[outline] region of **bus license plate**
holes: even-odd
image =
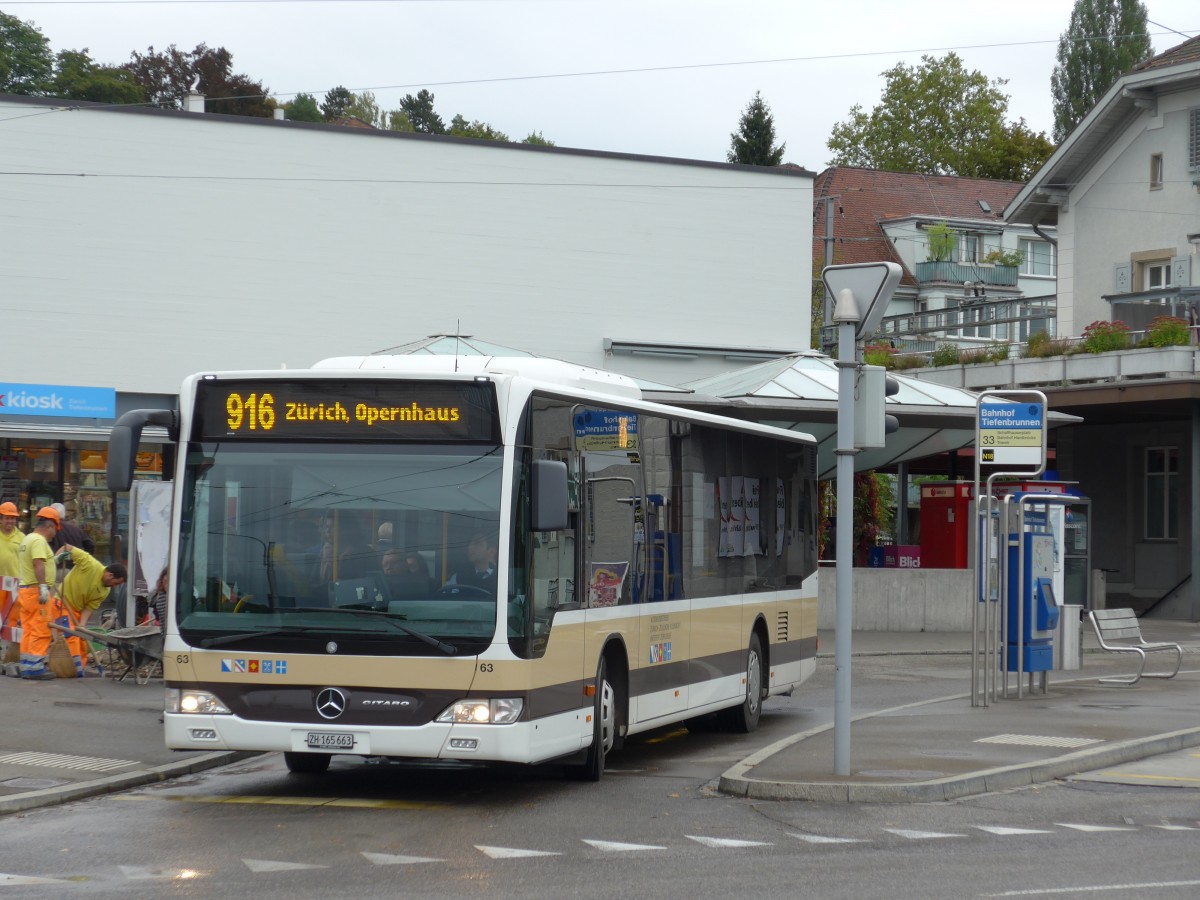
[[[353,733],[331,733],[309,732],[306,737],[306,743],[309,748],[320,749],[353,749],[355,742]]]

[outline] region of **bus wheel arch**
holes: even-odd
[[[583,781],[599,781],[603,776],[607,754],[621,746],[627,721],[628,673],[627,657],[623,646],[619,640],[610,640],[599,657],[594,684],[595,688],[593,711],[593,740],[585,755],[584,762],[573,768],[574,775]]]
[[[722,711],[722,723],[735,732],[750,733],[756,729],[761,715],[763,701],[769,692],[768,642],[764,623],[760,617],[751,629],[745,659],[746,691],[741,703],[737,706]]]

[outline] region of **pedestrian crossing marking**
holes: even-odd
[[[362,851],[361,855],[369,861],[376,865],[402,865],[426,863],[446,862],[442,859],[396,855]]]
[[[772,846],[770,842],[701,836],[685,835],[688,839],[712,848],[738,848],[768,846]]]
[[[925,831],[887,828],[882,830],[897,836],[912,840],[922,840],[948,838],[960,838],[967,836],[963,834],[944,833]]]
[[[525,849],[475,845],[476,848],[493,859],[509,859],[539,857],[560,856],[560,852],[554,852]]]
[[[665,846],[603,841],[584,839],[583,842],[597,849],[607,852],[625,852],[641,850],[663,850],[667,849]]]
[[[107,772],[139,765],[137,761],[80,756],[64,754],[35,752],[20,752],[0,756],[0,764],[7,764],[40,767],[61,768],[85,771]]]
[[[252,872],[259,873],[328,868],[327,865],[310,864],[256,859],[242,859],[242,861]]]

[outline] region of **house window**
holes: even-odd
[[[1049,276],[1053,277],[1056,273],[1056,246],[1048,242],[1029,239],[1021,239],[1018,244],[1023,257],[1020,271],[1022,275]]]
[[[1150,174],[1150,190],[1160,190],[1163,186],[1163,154],[1157,153],[1151,155]]]
[[[1145,540],[1176,540],[1178,536],[1178,502],[1179,450],[1175,447],[1152,447],[1145,450]]]
[[[959,262],[971,263],[975,263],[979,261],[979,235],[959,235],[958,245],[959,257]]]
[[[1147,263],[1143,265],[1143,290],[1148,291],[1166,287],[1170,285],[1170,261],[1159,262]]]
[[[1200,170],[1200,108],[1194,108],[1189,111],[1188,159],[1189,170],[1194,171]]]

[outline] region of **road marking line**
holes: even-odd
[[[1188,881],[1135,883],[1131,884],[1096,885],[1055,888],[1043,888],[1009,891],[1001,893],[980,895],[984,897],[995,898],[1025,896],[1038,896],[1054,894],[1068,894],[1090,892],[1125,891],[1200,885],[1200,880]]]
[[[890,828],[883,830],[892,834],[911,840],[920,840],[944,838],[961,838],[967,835],[961,834],[943,833]]]
[[[1173,776],[1119,772],[1115,771],[1100,772],[1100,775],[1106,777],[1113,777],[1147,779],[1151,779],[1165,781],[1172,781],[1200,783],[1200,777]]]
[[[1134,831],[1137,829],[1130,827],[1102,826],[1065,823],[1054,823],[1060,827],[1064,827],[1084,832],[1092,833],[1107,832],[1127,832]]]
[[[441,859],[396,855],[361,851],[361,855],[371,862],[376,865],[404,865],[411,864],[445,862],[445,860]]]
[[[612,842],[584,839],[583,842],[597,849],[607,852],[624,852],[642,850],[666,850],[666,846],[652,845],[646,845],[618,842]]]
[[[252,872],[261,873],[295,870],[321,869],[330,868],[326,865],[310,864],[254,859],[243,859],[242,861]]]
[[[553,852],[513,848],[508,848],[479,845],[475,845],[476,848],[493,859],[509,859],[539,857],[558,856],[563,854],[557,852]]]
[[[765,846],[773,846],[770,842],[736,839],[721,838],[701,836],[684,835],[689,839],[708,847],[715,848],[739,848]]]
[[[1200,827],[1193,826],[1166,824],[1151,824],[1150,827],[1171,831],[1181,831],[1200,830]]]
[[[1052,834],[1053,832],[1048,830],[1044,830],[1021,828],[997,826],[971,826],[981,830],[996,835],[1004,836],[1015,835],[1046,834]]]
[[[787,833],[790,835],[808,843],[821,844],[856,843],[863,842],[863,839],[856,839],[793,833]]]
[[[42,877],[17,875],[4,873],[0,873],[0,887],[11,885],[32,885],[55,884],[63,884],[68,882],[60,879],[46,878]]]

